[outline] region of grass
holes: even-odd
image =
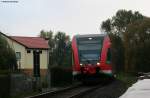
[[[116,78],[124,82],[128,88],[129,87],[133,85],[131,84],[134,84],[137,80],[136,76],[130,73],[122,73],[124,72],[116,74]]]

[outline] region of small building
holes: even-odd
[[[49,58],[48,53],[49,55],[48,51],[49,45],[48,47],[48,42],[44,39],[40,37],[30,37],[14,36],[8,36],[2,33],[3,36],[6,37],[7,40],[11,48],[15,51],[17,60],[18,69],[19,69],[25,73],[31,76],[38,77],[40,77],[40,75],[45,76],[47,72],[48,66],[48,60]]]

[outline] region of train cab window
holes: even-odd
[[[110,48],[108,48],[107,55],[106,63],[109,64],[111,63],[111,52]]]
[[[88,37],[78,38],[77,41],[78,48],[79,54],[79,59],[80,63],[86,64],[88,63],[95,64],[99,61],[100,57],[101,49],[102,49],[103,39],[105,38],[101,37],[97,36],[99,37]]]

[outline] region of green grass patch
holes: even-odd
[[[137,78],[134,74],[130,73],[122,73],[124,72],[116,74],[116,78],[124,82],[128,88],[129,87],[133,85],[131,84],[134,84],[137,80]]]

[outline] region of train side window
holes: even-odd
[[[106,63],[109,64],[111,63],[111,52],[110,48],[108,48],[107,55]]]
[[[74,65],[74,54],[72,50],[72,65]]]

